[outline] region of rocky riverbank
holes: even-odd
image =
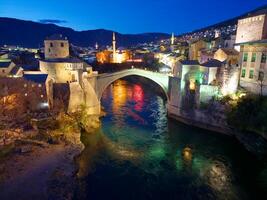
[[[61,197],[57,199],[70,199],[73,190],[69,190],[68,193],[61,194],[57,188],[56,183],[65,180],[74,179],[75,171],[74,157],[80,153],[82,149],[81,147],[74,145],[57,144],[57,145],[38,146],[34,145],[23,145],[18,148],[24,149],[27,147],[28,151],[26,152],[14,152],[1,162],[1,168],[0,199],[10,199],[8,200],[17,199],[53,199],[50,197],[56,196]],[[68,182],[67,183],[71,185],[73,181]],[[54,193],[56,189],[56,194]]]
[[[33,129],[25,132],[21,131],[18,133],[11,130],[2,130],[2,142],[0,146],[0,199],[16,200],[41,199],[72,199],[75,187],[77,167],[75,163],[75,157],[81,153],[84,147],[80,140],[81,134],[81,129],[92,132],[100,124],[97,116],[76,115],[72,116],[65,114],[60,114],[55,121],[50,119],[44,120],[40,120],[34,124]],[[54,123],[52,127],[50,125]]]

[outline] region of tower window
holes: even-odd
[[[48,52],[51,52],[51,49],[49,47]]]
[[[53,43],[51,41],[50,46],[51,47],[53,47]]]
[[[64,43],[61,43],[61,47],[64,47]]]

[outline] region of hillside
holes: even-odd
[[[31,21],[19,20],[20,19],[8,18],[0,17],[0,46],[5,44],[12,45],[17,45],[25,47],[38,47],[43,45],[43,40],[48,36],[55,34],[61,34],[67,37],[74,45],[81,46],[93,46],[97,42],[101,45],[111,45],[112,31],[102,29],[82,31],[76,31],[70,28],[63,27],[52,24],[44,24]],[[170,35],[162,33],[155,33],[133,34],[123,34],[117,33],[117,41],[120,46],[128,46],[146,42],[156,41],[161,39],[165,39],[170,37]]]

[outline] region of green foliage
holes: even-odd
[[[266,134],[267,128],[267,97],[250,96],[246,96],[238,100],[238,101],[236,105],[232,105],[232,107],[228,113],[227,114],[228,124],[242,131],[249,131],[256,132],[262,134]]]

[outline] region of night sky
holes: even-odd
[[[103,28],[124,33],[163,32],[168,33],[174,32],[177,34],[186,32],[219,22],[239,15],[263,5],[267,5],[267,0],[60,0],[0,0],[0,17],[9,17],[28,20],[37,21],[44,23],[52,22],[62,26],[70,27],[76,30],[83,30]]]

